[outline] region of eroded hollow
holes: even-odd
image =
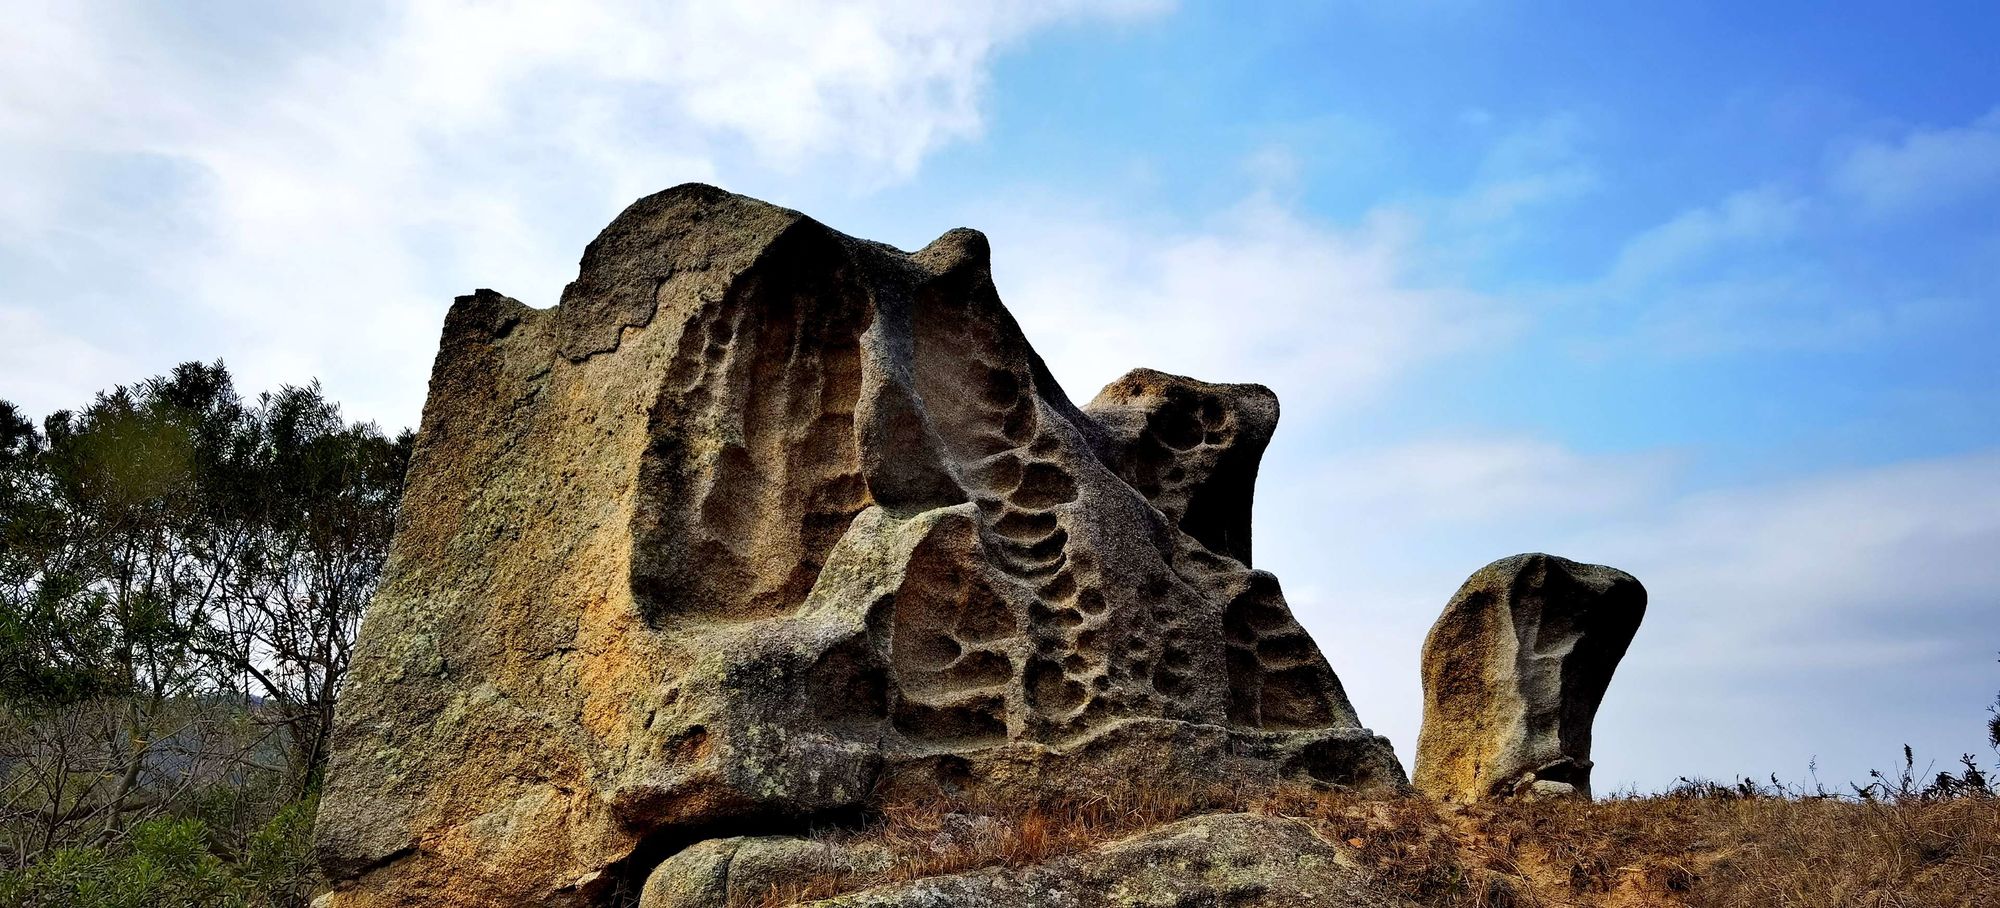
[[[773,241],[771,253],[735,279],[720,302],[657,317],[684,319],[669,376],[650,408],[634,497],[631,584],[639,610],[655,627],[688,618],[739,622],[788,613],[803,603],[835,543],[869,501],[853,423],[861,383],[860,337],[872,322],[872,305],[863,287],[852,280],[848,251],[824,228],[789,230]],[[703,438],[723,440],[721,444],[690,444]]]

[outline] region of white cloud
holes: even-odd
[[[134,3],[49,4],[11,14],[0,53],[0,162],[12,177],[0,195],[0,244],[17,251],[63,249],[71,235],[104,233],[103,199],[124,193],[150,201],[167,194],[175,220],[144,224],[119,214],[118,268],[144,266],[153,284],[119,316],[154,327],[153,335],[199,334],[202,358],[225,355],[250,389],[317,375],[358,414],[398,423],[414,420],[441,312],[452,295],[486,285],[549,306],[587,238],[633,197],[689,179],[776,180],[820,171],[851,191],[908,177],[933,150],[978,136],[988,67],[1002,47],[1055,24],[1146,16],[1164,5],[1144,0],[1041,0],[1027,3],[937,4],[899,0],[842,3],[432,2],[388,10],[362,5],[272,8],[217,27],[166,7]],[[12,360],[0,368],[0,388],[41,410],[87,395],[94,387],[54,389],[57,399],[29,399],[26,377]],[[172,364],[159,345],[126,353],[153,371]],[[78,291],[74,286],[49,286],[38,297]]]
[[[1996,109],[1964,126],[1913,130],[1897,141],[1863,143],[1835,161],[1829,177],[1834,188],[1876,214],[1898,213],[1955,202],[2000,185],[2000,109]]]
[[[2000,597],[2000,561],[1990,556],[2000,549],[2000,451],[1839,472],[1755,488],[1720,490],[1686,497],[1655,519],[1604,528],[1592,534],[1594,544],[1638,566],[1652,566],[1653,585],[1679,603],[1677,614],[1702,618],[1674,625],[1703,643],[1674,654],[1680,663],[1707,666],[1756,657],[1768,667],[1770,656],[1756,656],[1767,645],[1811,635],[1819,627],[1887,634],[1934,634],[1946,629],[1910,625],[1911,618],[1937,618],[1940,608],[1984,609]]]
[[[1379,212],[1355,228],[1341,229],[1312,221],[1259,194],[1191,229],[1101,216],[1058,202],[1011,207],[983,218],[994,241],[996,281],[1004,298],[1066,389],[1081,401],[1130,368],[1146,366],[1211,381],[1256,381],[1275,388],[1294,422],[1316,409],[1366,398],[1410,370],[1475,342],[1507,334],[1513,327],[1488,300],[1439,280],[1415,275],[1411,266],[1417,239],[1412,222],[1392,212]]]
[[[1411,759],[1420,715],[1417,655],[1430,624],[1465,576],[1496,557],[1537,550],[1620,567],[1638,576],[1651,593],[1648,615],[1600,714],[1595,754],[1606,789],[1624,781],[1655,789],[1682,774],[1779,773],[1797,779],[1814,756],[1829,783],[1863,776],[1907,740],[1921,753],[1946,759],[1979,747],[1981,711],[1999,685],[1989,657],[2000,645],[1991,628],[2000,565],[2000,450],[1827,472],[1796,479],[1684,491],[1677,480],[1677,454],[1588,455],[1552,442],[1521,438],[1473,438],[1401,444],[1344,455],[1321,465],[1315,481],[1266,475],[1259,499],[1259,564],[1282,576],[1295,609],[1328,652],[1366,720]]]
[[[1653,605],[1600,724],[1599,745],[1621,762],[1620,777],[1658,786],[1680,773],[1778,772],[1795,780],[1816,756],[1824,779],[1838,783],[1887,764],[1902,743],[1943,762],[1980,749],[1982,710],[2000,683],[1989,668],[2000,643],[1992,624],[2000,573],[2000,451],[1841,471],[1767,486],[1711,491],[1588,533],[1590,543],[1646,582]]]
[[[739,134],[766,158],[793,165],[814,155],[843,155],[904,175],[941,144],[977,136],[987,64],[996,48],[1038,28],[1071,18],[1150,14],[1164,8],[1164,2],[1063,0],[1016,3],[940,4],[899,0],[828,4],[785,2],[651,4],[610,2],[583,4],[437,2],[418,7],[393,45],[392,55],[407,57],[413,95],[426,106],[468,117],[502,116],[506,91],[525,79],[550,77],[625,82],[651,95],[630,112],[686,121],[697,127]]]
[[[0,337],[6,338],[8,387],[2,396],[15,402],[54,400],[65,401],[60,407],[28,408],[30,418],[39,418],[56,409],[79,409],[89,403],[89,394],[143,377],[130,374],[130,362],[93,344],[59,331],[39,312],[11,306],[0,306]],[[79,388],[92,389],[79,396],[74,391]]]

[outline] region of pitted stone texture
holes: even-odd
[[[1414,777],[1416,788],[1439,799],[1462,802],[1505,797],[1590,797],[1592,721],[1613,674],[1644,616],[1647,594],[1635,577],[1613,568],[1580,563],[1545,554],[1524,554],[1497,561],[1474,573],[1451,600],[1425,640],[1422,663],[1425,706]]]
[[[703,840],[772,833],[864,812],[884,790],[1034,799],[1091,784],[1244,782],[1284,777],[1364,788],[1405,784],[1386,742],[1361,728],[1331,668],[1288,611],[1274,577],[1247,567],[1249,486],[1277,413],[1269,391],[1134,372],[1081,412],[1049,375],[994,291],[982,235],[955,229],[915,254],[842,235],[802,215],[706,186],[686,185],[636,202],[592,243],[558,308],[535,310],[488,290],[460,299],[448,315],[386,578],[366,617],[340,714],[317,840],[340,906],[632,905],[654,866]]]
[[[1214,553],[1227,556],[1247,565],[1251,563],[1251,515],[1257,467],[1279,419],[1278,399],[1267,387],[1251,384],[1212,384],[1149,369],[1135,369],[1104,388],[1084,409],[1104,430],[1103,459],[1179,528]]]

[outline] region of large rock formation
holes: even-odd
[[[1019,800],[1143,781],[1190,786],[1290,779],[1363,788],[1405,784],[1387,742],[1362,729],[1331,668],[1289,612],[1273,575],[1250,569],[1250,487],[1278,413],[1269,390],[1134,371],[1079,410],[1056,384],[997,298],[982,235],[955,229],[914,255],[843,235],[793,211],[690,184],[637,201],[590,245],[559,306],[539,311],[487,290],[459,299],[448,314],[386,578],[366,617],[340,714],[317,840],[339,906],[631,905],[661,862],[710,840],[852,821],[886,796]]]
[[[1526,554],[1495,561],[1472,575],[1452,599],[1426,638],[1421,659],[1425,704],[1413,782],[1419,790],[1443,800],[1470,801],[1522,794],[1589,797],[1591,723],[1616,668],[1646,611],[1646,592],[1636,579],[1623,571],[1542,554]]]

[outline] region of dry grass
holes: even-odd
[[[1252,797],[1246,792],[1222,788],[1197,792],[1139,789],[1112,794],[1031,804],[929,801],[894,803],[884,806],[870,825],[858,830],[830,832],[819,836],[836,854],[879,850],[886,859],[881,865],[859,869],[831,867],[769,891],[753,908],[777,908],[874,886],[996,866],[1027,866],[1078,852],[1189,816],[1238,808]]]
[[[1594,802],[1539,802],[1449,807],[1417,797],[1373,802],[1335,795],[1280,796],[1264,808],[1313,822],[1324,834],[1347,841],[1385,882],[1421,905],[1443,908],[1693,906],[1697,908],[2000,908],[2000,797],[1978,796],[1941,799],[1861,800],[1775,796],[1734,797],[1669,794]]]
[[[1387,887],[1426,908],[1649,908],[1661,906],[1704,908],[2000,908],[2000,797],[1976,794],[1953,797],[1830,798],[1689,785],[1669,794],[1578,802],[1536,802],[1456,807],[1413,796],[1384,799],[1301,789],[1269,791],[1140,792],[1038,805],[901,804],[888,806],[869,827],[824,835],[831,854],[870,851],[883,857],[867,869],[831,867],[765,894],[754,908],[775,908],[872,886],[988,867],[1034,865],[1198,813],[1248,811],[1305,820],[1328,840],[1344,843]]]

